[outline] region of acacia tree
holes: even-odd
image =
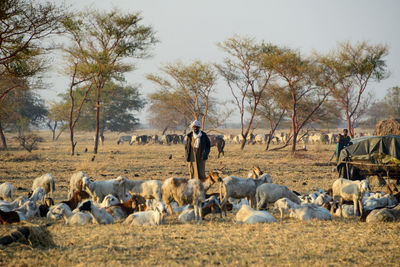
[[[125,132],[134,130],[137,127],[139,119],[133,113],[140,110],[144,107],[145,103],[140,94],[137,87],[130,85],[115,84],[111,82],[107,82],[103,90],[102,99],[103,99],[101,107],[102,111],[100,118],[100,135],[103,135],[105,130],[108,130],[116,132]],[[96,129],[95,110],[95,92],[91,91],[87,97],[86,103],[82,110],[82,114],[77,125],[77,129],[88,131],[92,131]]]
[[[268,60],[268,55],[272,54],[275,48],[271,45],[266,46],[262,44],[261,45],[255,44],[255,40],[248,38],[243,38],[235,36],[217,45],[229,55],[224,60],[224,64],[218,64],[217,68],[229,87],[240,115],[241,133],[242,138],[241,149],[243,150],[245,146],[247,138],[250,132],[256,113],[257,107],[262,97],[263,93],[267,90],[269,83],[272,79],[273,75],[268,65],[261,63]]]
[[[50,102],[49,107],[48,118],[46,122],[46,126],[51,130],[52,134],[52,141],[57,141],[60,136],[67,128],[67,121],[68,115],[66,103],[60,102]],[[58,133],[56,133],[58,128]]]
[[[316,85],[316,78],[320,74],[313,61],[302,57],[299,52],[286,48],[275,50],[275,53],[264,62],[278,75],[281,86],[276,88],[276,94],[280,95],[280,98],[283,104],[286,104],[291,120],[291,129],[292,145],[291,152],[295,153],[298,136],[301,130],[306,124],[310,122],[313,117],[329,95],[329,91],[322,87]]]
[[[215,84],[217,79],[217,75],[212,65],[202,63],[199,61],[195,61],[187,66],[179,62],[166,65],[160,69],[167,77],[151,74],[147,75],[147,79],[157,85],[158,91],[149,96],[151,104],[150,108],[161,111],[167,111],[167,115],[180,114],[181,118],[171,117],[169,120],[173,126],[174,121],[179,122],[183,120],[189,122],[195,119],[200,121],[204,130],[207,124],[212,127],[216,127],[220,124],[221,120],[216,120],[216,118],[221,117],[216,108],[215,102],[211,96],[215,91]]]
[[[383,104],[386,115],[387,116],[391,116],[395,118],[400,118],[400,88],[399,86],[395,86],[388,89],[383,100]]]
[[[10,92],[17,90],[23,90],[32,88],[32,84],[37,74],[43,71],[45,66],[43,56],[48,49],[43,49],[43,40],[52,35],[59,33],[62,19],[68,15],[65,11],[65,7],[58,7],[50,2],[39,2],[31,0],[2,0],[0,3],[0,75],[1,79],[0,94],[0,109],[3,109],[7,97]],[[6,140],[3,131],[4,118],[0,118],[0,135],[2,142],[3,148],[7,148]]]
[[[339,43],[337,48],[325,56],[319,56],[319,62],[323,70],[319,78],[321,84],[329,89],[333,97],[341,107],[343,115],[346,121],[350,136],[354,138],[354,125],[360,117],[367,110],[370,98],[365,94],[369,80],[380,81],[387,77],[386,63],[383,59],[387,54],[388,50],[386,46],[382,45],[370,45],[366,42],[362,42],[352,45],[349,42]]]
[[[94,149],[94,153],[97,154],[100,128],[100,114],[102,98],[102,92],[106,83],[113,80],[123,80],[123,74],[133,69],[133,63],[127,62],[126,58],[142,58],[148,55],[147,51],[150,46],[157,42],[152,27],[141,25],[142,18],[139,13],[125,13],[119,10],[114,10],[108,13],[101,13],[92,11],[80,14],[78,18],[70,19],[66,25],[67,30],[70,34],[73,45],[70,50],[73,51],[75,58],[79,59],[78,76],[92,77],[90,81],[96,91],[96,128]]]
[[[274,92],[278,90],[272,85],[262,96],[256,112],[256,116],[262,120],[267,120],[267,125],[268,135],[267,144],[265,150],[268,150],[273,136],[274,136],[276,130],[279,125],[284,118],[287,111],[285,105],[282,105],[282,102],[274,98],[280,95],[274,96]]]

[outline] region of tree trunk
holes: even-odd
[[[243,138],[241,145],[241,150],[243,150],[246,144],[247,138],[247,134],[243,135],[244,134],[241,134]]]
[[[7,145],[5,136],[3,130],[1,123],[0,121],[0,137],[2,144],[2,149],[7,150]]]
[[[54,126],[55,127],[51,128],[52,134],[52,140],[54,143],[55,139],[55,134],[57,126],[57,121],[55,121]]]
[[[97,154],[98,150],[98,146],[100,126],[100,87],[97,88],[96,103],[96,126],[95,139],[94,150],[94,154]]]
[[[70,136],[71,152],[71,156],[75,155],[74,154],[76,143],[75,141],[74,143],[74,132],[72,127],[70,127]]]
[[[270,143],[272,138],[272,134],[270,134],[268,138],[267,143],[265,150],[268,151],[269,149]]]
[[[353,138],[354,138],[354,130],[351,120],[351,116],[350,118],[347,114],[346,116],[347,122],[348,132],[350,137]]]
[[[292,117],[292,121],[293,141],[291,151],[294,154],[296,150],[297,133],[297,127],[296,123],[297,117],[296,103],[295,96],[293,96],[293,100]]]
[[[166,135],[165,134],[169,127],[167,127],[169,126],[165,127],[163,131],[162,130],[162,135]]]
[[[71,104],[69,114],[69,124],[70,136],[71,152],[71,156],[75,155],[74,154],[75,146],[76,146],[76,142],[74,142],[74,130],[73,115],[74,103],[74,99],[72,93],[72,86],[70,89],[70,98]]]

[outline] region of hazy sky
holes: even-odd
[[[152,50],[153,58],[140,60],[135,71],[125,75],[129,83],[138,83],[142,85],[141,91],[144,96],[154,91],[155,87],[144,78],[147,73],[156,73],[163,64],[180,60],[187,64],[197,59],[206,62],[221,62],[225,54],[215,45],[236,34],[300,50],[303,55],[309,55],[313,49],[323,54],[336,47],[337,42],[350,41],[354,43],[358,41],[368,41],[371,45],[380,43],[388,45],[389,51],[386,61],[391,74],[390,78],[378,84],[369,84],[369,90],[374,91],[378,99],[385,94],[387,88],[400,85],[400,0],[383,0],[379,1],[365,0],[338,0],[334,1],[322,0],[305,1],[293,0],[289,1],[251,0],[244,1],[234,0],[204,0],[200,1],[182,0],[66,0],[65,3],[76,10],[82,10],[89,7],[101,10],[109,10],[114,7],[124,11],[141,11],[144,25],[151,25],[155,30],[160,41]],[[46,99],[53,99],[59,93],[67,90],[68,80],[56,74],[52,74],[53,89],[46,90],[41,93]],[[230,92],[222,80],[217,85],[219,98],[231,99]],[[144,112],[141,112],[141,121],[145,123]]]

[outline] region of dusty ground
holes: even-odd
[[[29,245],[16,243],[7,247],[0,247],[0,266],[50,265],[59,266],[87,265],[91,266],[130,265],[239,265],[293,265],[308,266],[312,265],[349,266],[359,265],[398,266],[400,261],[398,241],[400,234],[400,223],[367,224],[349,219],[334,218],[331,222],[303,222],[287,219],[274,224],[242,225],[235,223],[233,213],[226,218],[210,215],[202,225],[184,224],[177,221],[176,216],[167,217],[166,225],[158,227],[127,227],[121,224],[107,225],[92,225],[80,227],[65,226],[62,222],[57,222],[48,228],[56,245],[50,248],[33,248]],[[146,145],[142,146],[116,145],[117,135],[109,135],[104,145],[99,147],[99,152],[92,162],[93,141],[90,134],[77,134],[79,156],[69,157],[69,145],[66,134],[59,142],[50,142],[47,133],[42,133],[47,141],[40,144],[39,149],[29,153],[20,149],[16,143],[9,142],[10,150],[0,152],[0,182],[11,182],[15,188],[20,187],[16,195],[26,194],[32,183],[32,179],[46,173],[51,173],[56,181],[55,203],[66,199],[70,176],[76,171],[83,170],[87,175],[96,179],[110,179],[122,175],[132,179],[156,179],[163,180],[172,176],[187,177],[187,169],[184,159],[184,149],[182,145]],[[299,152],[293,157],[286,151],[265,152],[263,145],[248,146],[242,152],[238,145],[227,144],[225,157],[217,159],[216,148],[212,148],[211,155],[207,165],[207,169],[225,166],[224,174],[244,177],[253,165],[259,165],[262,170],[271,174],[274,183],[283,184],[301,193],[309,193],[318,188],[328,189],[337,177],[326,164],[332,154],[333,146],[317,145],[310,146],[308,152]],[[19,225],[0,226],[0,236],[7,234]],[[48,223],[47,219],[34,219],[30,223],[41,224]],[[372,190],[380,190],[376,183]],[[90,152],[83,152],[86,146]]]

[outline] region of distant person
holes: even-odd
[[[343,134],[338,134],[338,141],[335,153],[337,160],[339,159],[340,153],[342,149],[352,144],[350,136],[348,136],[348,131],[347,129],[343,129]]]
[[[205,164],[209,154],[210,150],[210,141],[206,133],[200,130],[201,128],[201,123],[196,120],[191,123],[192,130],[187,136],[185,146],[185,152],[186,160],[188,163],[189,168],[190,178],[202,179],[206,179],[205,170]]]

